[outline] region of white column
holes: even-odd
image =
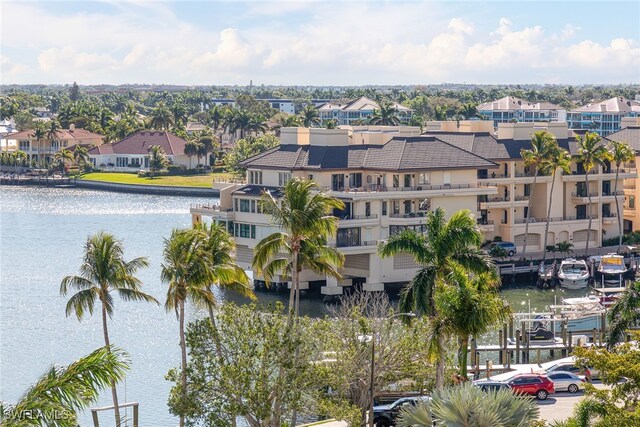
[[[338,280],[332,277],[327,277],[326,282],[326,286],[322,286],[321,289],[321,294],[324,295],[340,295],[344,292],[343,291],[342,287],[338,285]]]
[[[363,284],[363,290],[368,291],[384,291],[384,283],[382,282],[381,271],[381,261],[377,254],[374,253],[369,255],[369,275],[366,279],[366,283]]]

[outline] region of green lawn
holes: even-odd
[[[87,180],[129,184],[155,185],[174,186],[197,187],[211,187],[213,179],[229,180],[233,175],[226,173],[215,173],[204,175],[178,176],[161,176],[153,178],[139,178],[136,174],[126,173],[114,173],[94,172],[83,175],[80,179]]]

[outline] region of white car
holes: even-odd
[[[586,381],[584,376],[574,374],[570,372],[562,371],[554,371],[547,374],[547,376],[554,384],[554,388],[556,392],[563,391],[567,391],[571,393],[576,393],[584,388],[585,381]]]

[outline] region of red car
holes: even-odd
[[[534,396],[540,400],[545,400],[549,394],[553,394],[555,392],[553,383],[546,375],[532,374],[519,374],[510,379],[507,384],[516,392],[523,394]]]

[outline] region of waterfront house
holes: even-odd
[[[379,110],[380,106],[377,102],[364,96],[348,103],[328,102],[318,107],[321,124],[324,125],[331,120],[335,120],[338,125],[345,125],[366,124],[373,115],[375,110]],[[397,103],[392,103],[392,105],[398,112],[398,117],[404,124],[410,121],[413,111],[409,108]]]
[[[477,108],[478,114],[486,120],[492,120],[496,129],[499,123],[518,122],[532,123],[533,122],[549,122],[566,121],[566,109],[548,102],[532,102],[511,96],[507,96],[497,100],[480,104]]]
[[[95,146],[101,145],[104,136],[84,129],[78,128],[71,124],[68,129],[60,129],[52,140],[45,138],[38,142],[34,135],[33,130],[29,130],[13,133],[6,136],[7,142],[27,154],[29,161],[36,160],[37,162],[39,154],[46,162],[52,160],[55,153],[61,149],[70,149],[76,145]]]
[[[622,97],[615,97],[610,99],[598,102],[591,103],[580,107],[567,113],[567,121],[570,129],[579,130],[588,130],[597,133],[602,136],[606,136],[619,130],[622,128],[622,119],[625,117],[640,117],[640,101],[627,99]]]
[[[195,167],[197,162],[194,158],[190,159],[184,152],[186,141],[170,132],[162,131],[139,131],[119,141],[109,144],[104,144],[95,147],[89,151],[89,156],[94,167],[119,171],[136,171],[149,169],[149,151],[152,146],[159,146],[163,148],[170,163],[187,167]]]

